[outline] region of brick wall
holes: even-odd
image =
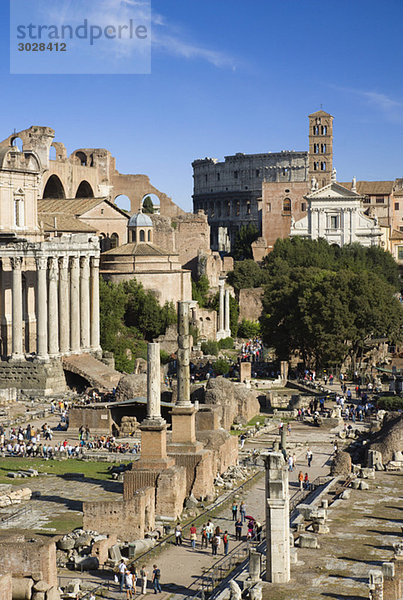
[[[21,541],[9,540],[2,541],[0,544],[0,573],[8,573],[18,577],[25,577],[30,576],[34,573],[38,575],[38,579],[42,579],[52,586],[57,586],[56,553],[56,546],[53,540],[47,540],[37,537],[32,537],[26,542],[22,537]]]

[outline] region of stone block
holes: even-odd
[[[386,562],[382,563],[382,569],[383,575],[385,579],[390,579],[394,578],[395,574],[395,564],[391,562]]]
[[[375,469],[373,468],[363,467],[365,468],[362,468],[359,476],[364,479],[375,479]]]
[[[60,594],[57,588],[55,587],[51,587],[46,593],[46,600],[60,600]]]
[[[47,592],[50,588],[51,587],[47,582],[43,580],[39,580],[34,584],[33,589],[36,592]]]
[[[8,575],[0,575],[0,598],[3,600],[12,600],[12,579],[11,574],[6,574]]]
[[[296,564],[298,563],[298,559],[297,548],[293,547],[294,548],[290,548],[290,563],[292,564]]]
[[[97,570],[99,567],[99,561],[97,557],[92,556],[88,556],[86,557],[79,557],[75,561],[75,569],[77,570],[84,571]]]
[[[349,499],[351,495],[351,491],[350,489],[346,489],[341,493],[340,498],[345,499]]]
[[[109,548],[109,558],[115,562],[120,562],[122,558],[119,545],[116,544]]]
[[[13,577],[12,580],[12,596],[13,600],[30,600],[32,594],[33,580],[29,578]]]
[[[368,490],[369,488],[369,484],[367,482],[363,481],[362,480],[359,484],[359,489],[362,490]]]
[[[34,591],[31,597],[31,600],[46,600],[46,597],[45,592],[36,592]]]
[[[75,541],[76,540],[68,538],[70,539],[63,539],[59,540],[56,544],[58,549],[65,551],[72,550],[75,546]]]
[[[71,579],[67,584],[65,588],[65,593],[73,594],[77,595],[80,591],[81,579]]]
[[[314,535],[306,533],[299,535],[299,547],[302,548],[310,548],[317,549],[320,547],[318,541],[317,537]]]

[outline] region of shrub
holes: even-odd
[[[380,397],[377,403],[378,408],[383,410],[392,411],[403,410],[403,398],[398,396],[394,396],[390,397]]]
[[[170,362],[170,359],[171,355],[167,352],[163,350],[160,350],[160,358],[161,364],[165,365],[166,364]]]
[[[217,356],[219,348],[218,349],[218,344],[217,342],[212,340],[208,340],[208,341],[202,343],[201,346],[202,353],[208,355],[213,355]]]
[[[260,326],[259,322],[251,321],[252,320],[243,319],[239,326],[238,333],[238,337],[243,338],[250,338],[259,337],[261,334]]]
[[[216,375],[225,375],[229,372],[230,368],[230,366],[228,362],[224,359],[219,359],[213,364],[213,369]]]
[[[219,340],[218,345],[219,349],[233,349],[234,345],[234,341],[232,337],[229,337]]]

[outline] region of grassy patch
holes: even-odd
[[[71,512],[57,516],[46,524],[44,528],[55,529],[54,535],[58,534],[62,535],[63,534],[69,533],[76,528],[82,527],[83,523],[83,514],[76,513],[69,511]],[[41,531],[38,532],[41,533]]]
[[[28,458],[12,457],[10,458],[4,458],[0,459],[0,483],[10,483],[16,485],[20,485],[28,480],[22,478],[12,479],[7,477],[7,473],[11,471],[26,470],[30,468],[36,469],[39,473],[45,473],[58,475],[62,475],[66,473],[83,473],[86,478],[105,480],[111,479],[108,469],[116,463],[84,461],[76,459],[61,460],[45,460],[38,458]]]

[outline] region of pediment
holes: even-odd
[[[305,197],[312,200],[317,199],[324,199],[328,198],[335,199],[354,199],[358,200],[362,198],[358,193],[351,190],[347,188],[336,182],[332,182],[326,186],[312,192]]]
[[[25,193],[23,189],[22,188],[18,188],[18,189],[14,191],[14,195],[16,195],[20,196],[25,195]]]

